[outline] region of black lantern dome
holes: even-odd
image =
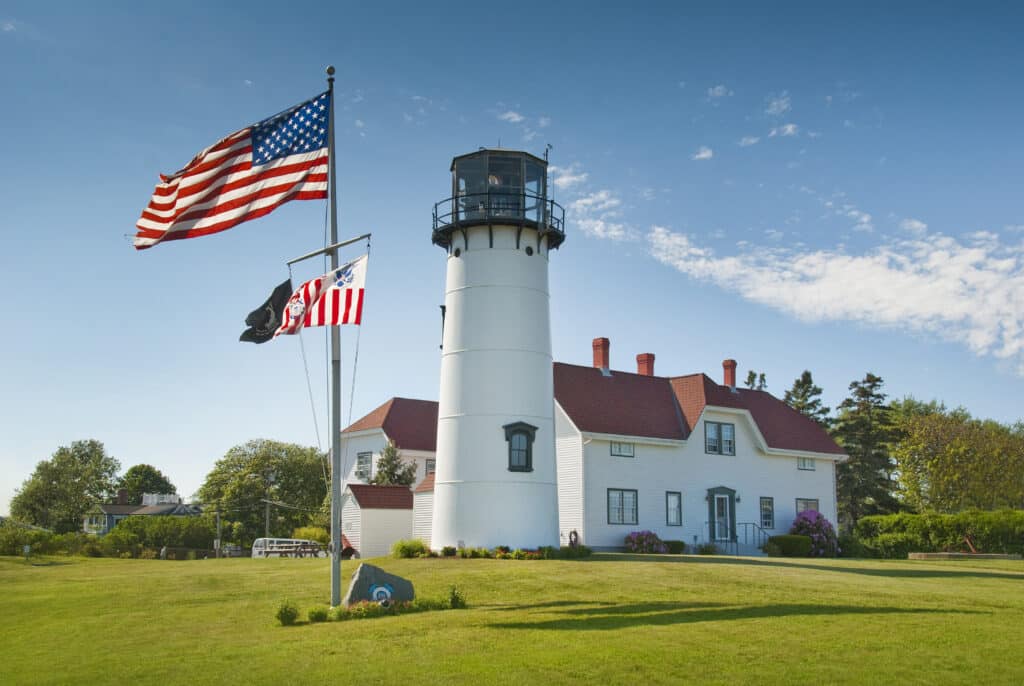
[[[549,248],[557,248],[564,240],[564,209],[548,197],[547,160],[525,152],[499,149],[481,149],[476,152],[455,157],[452,163],[452,196],[434,205],[432,239],[435,244],[448,248],[452,232],[480,225],[509,225],[535,229],[539,236],[547,236]]]

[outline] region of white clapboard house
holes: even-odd
[[[725,360],[720,384],[702,373],[679,376],[655,376],[653,353],[638,354],[635,373],[609,369],[609,339],[597,338],[594,342],[592,367],[557,363],[553,365],[559,538],[566,545],[574,530],[582,543],[598,549],[618,549],[629,532],[650,529],[666,540],[681,540],[688,544],[713,542],[723,551],[754,555],[767,536],[787,532],[798,511],[815,508],[836,522],[835,464],[845,458],[842,449],[816,424],[767,392],[736,387],[736,361]],[[413,512],[407,532],[393,531],[396,539],[414,535],[430,542],[438,403],[395,397],[343,431],[346,453],[357,456],[347,476],[351,484],[367,480],[388,439],[395,440],[405,458],[417,463],[417,482],[413,486]]]

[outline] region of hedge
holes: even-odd
[[[770,537],[766,546],[766,552],[773,552],[778,551],[777,554],[786,557],[809,557],[811,552],[812,546],[811,537],[805,535],[788,534],[784,535],[778,535]]]
[[[971,552],[964,539],[969,537],[976,550],[982,553],[1024,553],[1024,511],[1005,509],[994,511],[967,511],[955,514],[939,514],[935,513],[882,515],[864,517],[857,524],[853,533],[859,553],[865,556],[883,558],[906,558],[908,552]]]

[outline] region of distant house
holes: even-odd
[[[438,406],[437,402],[394,397],[342,431],[341,446],[344,459],[345,479],[347,483],[369,483],[375,473],[376,464],[388,441],[393,441],[399,449],[403,460],[416,464],[416,478],[412,486],[416,487],[435,470],[435,458]]]
[[[362,558],[383,556],[389,554],[391,546],[396,540],[411,538],[413,525],[413,493],[407,486],[378,486],[359,484],[349,484],[342,496],[342,523],[343,533],[358,556]]]
[[[197,516],[202,513],[200,507],[182,503],[178,494],[143,494],[143,505],[129,505],[126,489],[119,489],[116,502],[96,505],[85,514],[83,522],[83,532],[102,536],[115,527],[117,523],[130,516]]]

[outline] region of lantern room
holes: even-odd
[[[456,157],[451,164],[452,180],[451,196],[434,205],[433,243],[445,247],[449,246],[452,232],[477,225],[510,225],[535,229],[540,237],[547,236],[549,248],[557,248],[564,240],[564,209],[549,197],[547,171],[548,161],[525,152],[483,148],[476,152]]]

